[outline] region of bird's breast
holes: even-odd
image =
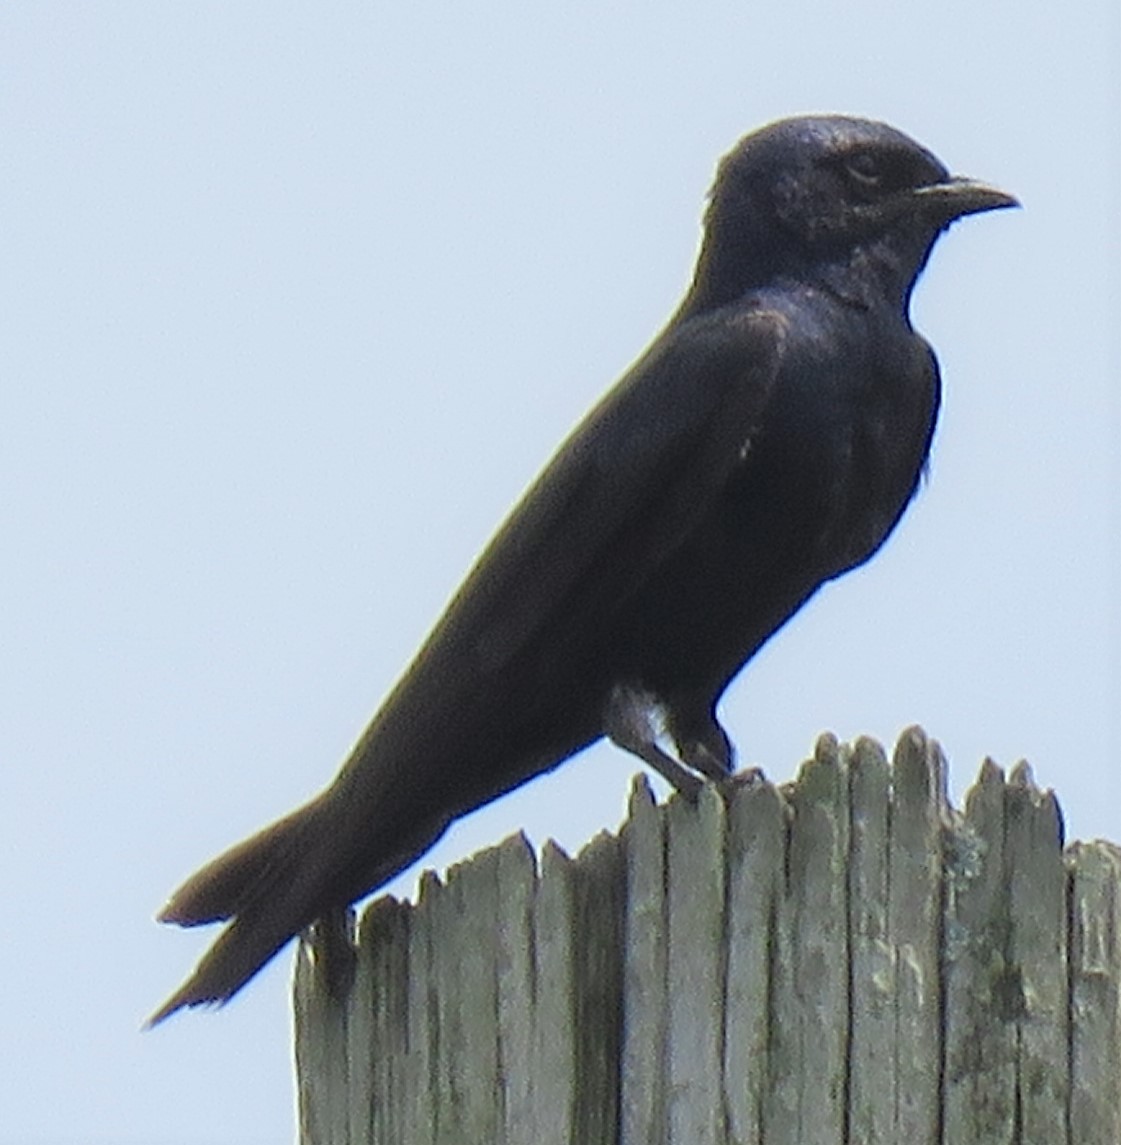
[[[938,371],[926,343],[913,333],[901,315],[864,313],[858,323],[841,303],[815,295],[802,302],[791,326],[800,333],[789,348],[761,434],[745,452],[729,495],[741,503],[742,527],[785,547],[816,567],[807,571],[825,580],[869,558],[885,540],[916,490],[930,444],[938,403]]]

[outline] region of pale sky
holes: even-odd
[[[282,1143],[294,1137],[287,951],[223,1012],[186,1014],[141,1035],[140,1021],[183,978],[216,931],[179,932],[151,921],[166,894],[197,865],[325,785],[500,519],[577,419],[643,349],[686,287],[714,163],[743,133],[781,115],[826,110],[883,119],[913,135],[952,168],[1015,192],[1025,209],[966,219],[940,241],[913,303],[914,322],[939,352],[946,395],[928,482],[890,543],[869,566],[828,588],[746,668],[721,708],[742,760],[787,779],[823,729],[890,740],[915,721],[943,742],[960,795],[986,753],[1005,766],[1027,756],[1040,783],[1058,790],[1070,837],[1121,839],[1121,225],[1117,11],[1115,3],[752,3],[466,4],[62,3],[9,1],[0,8],[0,537],[0,820],[1,1144]],[[439,867],[520,828],[572,848],[620,819],[634,760],[602,746],[461,824],[424,862]],[[420,866],[393,886],[409,894]]]

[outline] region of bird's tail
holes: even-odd
[[[436,841],[450,822],[450,813],[432,816],[421,795],[414,792],[415,804],[357,799],[336,784],[311,802],[234,847],[206,865],[173,894],[157,917],[161,921],[186,926],[231,920],[185,983],[147,1020],[146,1027],[154,1026],[181,1008],[226,1002],[298,932],[388,881]]]
[[[322,912],[324,887],[331,887],[331,873],[322,869],[323,856],[331,851],[323,834],[329,829],[321,800],[315,800],[218,856],[179,887],[156,917],[159,921],[191,926],[232,919],[187,981],[146,1021],[151,1028],[182,1007],[226,1002],[292,937]]]

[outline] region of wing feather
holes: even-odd
[[[456,694],[465,681],[485,679],[505,669],[559,626],[585,625],[623,605],[657,567],[675,552],[743,459],[764,418],[783,357],[787,323],[783,314],[740,306],[697,316],[671,327],[580,424],[528,490],[474,566],[383,711]]]

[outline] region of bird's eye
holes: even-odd
[[[848,175],[853,182],[865,188],[874,188],[879,186],[882,180],[883,173],[876,159],[868,153],[852,156],[846,163],[845,168]]]

